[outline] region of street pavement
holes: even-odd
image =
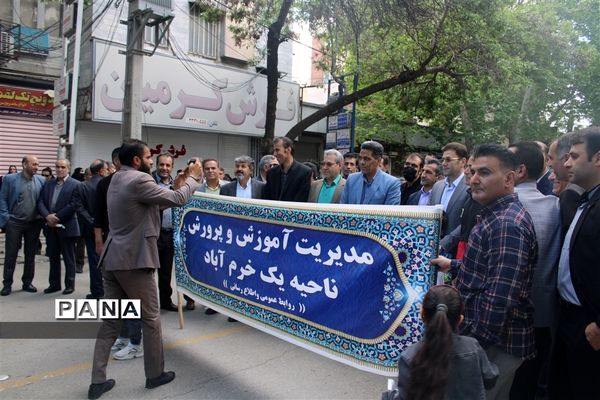
[[[116,385],[110,392],[103,394],[102,399],[357,399],[378,399],[386,388],[388,378],[362,371],[326,358],[240,323],[230,323],[224,315],[205,315],[203,306],[197,304],[196,311],[184,311],[185,328],[180,330],[177,312],[161,311],[166,370],[176,371],[176,378],[172,383],[150,390],[144,388],[145,380],[142,358],[123,361],[110,360],[107,377],[116,379]],[[91,375],[91,367],[94,339],[0,339],[0,380],[0,399],[86,399]],[[63,298],[82,299],[89,291],[89,278],[87,262],[83,274],[77,274],[75,292],[67,297],[59,293],[43,294],[43,290],[48,286],[48,257],[37,256],[34,284],[39,290],[34,294],[21,291],[22,257],[17,262],[12,295],[0,297],[0,322],[54,322],[54,300]],[[0,233],[0,264],[4,259],[4,235]]]

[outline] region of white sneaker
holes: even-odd
[[[131,341],[127,338],[124,338],[118,337],[111,348],[111,352],[117,352],[121,350],[126,347],[129,343]]]
[[[126,360],[136,358],[143,357],[144,353],[143,350],[142,345],[136,345],[129,343],[126,347],[120,350],[113,355],[113,358],[117,360]]]

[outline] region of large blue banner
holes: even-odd
[[[181,290],[205,304],[239,320],[312,350],[358,367],[386,375],[395,375],[398,355],[408,345],[419,340],[422,330],[418,307],[422,296],[435,281],[435,272],[428,262],[436,253],[440,229],[441,209],[430,207],[411,207],[322,205],[248,200],[202,194],[196,194],[186,206],[174,211],[177,286]]]

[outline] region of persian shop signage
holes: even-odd
[[[267,89],[267,83],[264,75],[215,65],[190,62],[185,66],[175,58],[160,54],[144,58],[143,80],[140,106],[143,113],[143,123],[147,125],[253,136],[264,136]],[[118,53],[120,48],[114,45],[109,46],[101,42],[94,42],[95,55],[94,70],[97,71],[94,85],[93,120],[121,123],[121,112],[123,107],[125,66],[125,56]],[[297,84],[279,80],[278,88],[278,99],[276,117],[276,133],[283,134],[295,125],[299,118],[299,88]]]
[[[29,115],[49,117],[52,115],[53,107],[53,100],[41,90],[32,89],[9,86],[4,85],[0,85],[0,112],[21,115]]]

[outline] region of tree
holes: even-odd
[[[302,121],[287,133],[288,137],[295,138],[308,126],[345,105],[391,88],[410,85],[417,87],[427,85],[441,75],[448,77],[459,77],[471,71],[461,71],[460,66],[475,65],[489,61],[485,55],[488,51],[485,41],[480,40],[478,33],[483,31],[496,20],[502,1],[439,0],[421,1],[414,0],[400,1],[384,0],[376,2],[360,1],[350,2],[354,9],[360,9],[363,31],[358,34],[353,17],[357,13],[347,9],[347,2],[333,0],[312,3],[305,12],[311,16],[313,30],[324,29],[323,39],[329,39],[330,47],[338,47],[344,51],[330,50],[332,70],[334,70],[338,59],[343,59],[345,67],[351,70],[359,65],[363,87],[356,92],[345,95]],[[341,44],[339,38],[353,38]],[[337,19],[341,15],[346,18]]]
[[[360,94],[348,96],[292,129],[288,135],[295,136],[319,117],[359,97],[359,135],[366,137],[374,135],[385,136],[385,132],[406,132],[422,135],[422,129],[415,129],[415,121],[422,121],[434,129],[429,131],[440,142],[458,138],[469,144],[491,141],[513,141],[523,138],[549,139],[559,132],[572,130],[576,121],[586,119],[598,122],[600,83],[593,76],[600,72],[599,42],[600,30],[600,5],[598,0],[576,1],[557,1],[539,2],[437,2],[404,2],[400,8],[386,1],[375,4],[369,9],[381,22],[368,19],[359,41],[361,60],[351,48],[354,43],[348,27],[345,34],[339,32],[344,26],[337,25],[337,32],[329,34],[336,46],[345,52],[344,66],[347,73],[360,67],[362,88],[382,82],[380,78],[392,71],[420,71],[414,64],[415,60],[429,60],[424,51],[436,30],[422,18],[439,15],[444,3],[448,8],[445,26],[426,71],[405,80],[398,80],[381,91],[376,87],[365,98]],[[344,46],[340,46],[340,38],[346,38]],[[398,28],[393,27],[392,21],[398,21]],[[321,29],[332,25],[322,24]]]
[[[279,1],[259,0],[252,1],[242,0],[228,0],[226,2],[231,11],[229,15],[231,21],[236,23],[231,30],[236,40],[236,44],[240,45],[245,40],[257,40],[266,32],[267,38],[266,55],[267,59],[265,72],[267,77],[267,96],[265,118],[265,134],[262,141],[262,154],[270,154],[275,133],[277,94],[279,76],[278,65],[278,52],[280,44],[292,36],[289,27],[290,9],[294,0],[283,0]]]

